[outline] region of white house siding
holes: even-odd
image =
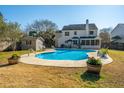
[[[95,32],[94,33],[93,35],[87,35],[87,34],[86,30],[67,30],[63,30],[62,33],[61,37],[59,38],[58,39],[58,47],[59,47],[63,44],[65,44],[65,41],[71,39],[73,38],[71,37],[78,37],[91,36],[97,36],[97,30],[90,30]],[[69,32],[69,36],[65,36],[65,32]],[[77,33],[77,35],[74,35],[74,32],[76,31]]]
[[[32,48],[34,50],[42,50],[44,47],[44,43],[43,45],[44,40],[43,39],[39,37],[40,38],[29,36],[25,37],[21,40],[21,43],[22,41],[21,46],[23,50],[31,49]]]
[[[86,30],[68,30],[63,30],[62,32],[62,36],[66,38],[74,37],[79,36],[77,37],[88,36],[97,36],[97,31],[95,30],[91,30],[89,31],[94,31],[94,34],[92,35],[87,34]],[[69,36],[65,36],[65,32],[69,32],[70,33]],[[77,35],[74,35],[74,32],[76,31],[77,33]]]
[[[101,47],[101,40],[98,36],[97,38],[97,33],[98,29],[94,23],[90,23],[90,25],[88,20],[86,20],[86,24],[73,24],[64,26],[61,32],[61,36],[60,37],[56,37],[56,40],[57,44],[56,42],[57,47],[62,47],[60,46],[65,45],[65,47],[69,47],[80,48],[92,48],[97,49]],[[88,40],[95,40],[96,43],[96,40],[100,42],[96,45],[97,44],[94,44],[88,43],[87,39]],[[86,42],[86,45],[82,44],[84,45],[81,45],[81,40],[86,40],[87,44]],[[69,34],[69,36],[65,36],[65,32],[68,32]],[[92,32],[90,35],[90,31],[93,31],[93,35]],[[76,32],[77,34],[75,35],[74,33]],[[76,40],[78,41],[73,41]],[[68,42],[69,41],[71,42]]]

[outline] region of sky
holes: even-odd
[[[64,25],[75,24],[82,24],[86,22],[86,19],[89,19],[89,23],[94,23],[97,25],[98,29],[107,28],[105,27],[110,27],[114,28],[118,23],[124,23],[124,6],[118,6],[120,5],[113,6],[115,5],[109,6],[100,6],[88,5],[90,6],[84,5],[64,5],[44,5],[39,5],[41,6],[35,5],[29,5],[25,6],[17,5],[0,5],[0,11],[8,21],[16,22],[20,23],[22,28],[25,28],[27,24],[31,24],[34,20],[39,19],[47,19],[57,24],[60,31]]]

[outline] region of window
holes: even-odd
[[[26,45],[31,45],[32,43],[32,41],[30,40],[26,40]]]
[[[99,45],[99,40],[96,40],[96,45]]]
[[[94,45],[94,40],[91,40],[91,45]]]
[[[86,45],[90,45],[90,40],[86,40]]]
[[[96,40],[94,41],[95,45],[99,45],[99,40]]]
[[[67,41],[64,42],[67,43]]]
[[[32,41],[30,39],[29,43],[31,46]]]
[[[69,36],[69,32],[65,32],[65,36]]]
[[[94,31],[90,31],[89,34],[92,35],[94,34]]]
[[[73,40],[73,44],[77,44],[77,40]]]
[[[85,45],[85,40],[82,40],[81,43],[81,45]]]
[[[26,45],[28,45],[28,41],[26,39]]]
[[[77,32],[75,30],[74,35],[77,35]]]
[[[96,40],[94,40],[94,45],[98,45],[96,43]]]

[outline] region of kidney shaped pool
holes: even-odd
[[[76,49],[78,50],[74,49],[54,49],[57,51],[51,52],[47,52],[39,54],[37,54],[34,56],[41,59],[56,60],[81,60],[89,58],[88,57],[87,53],[90,52],[95,52],[95,50],[80,50]]]

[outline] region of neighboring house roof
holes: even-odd
[[[124,23],[119,23],[113,30],[111,33],[113,33],[118,27],[119,29],[119,27],[124,29]]]
[[[112,37],[117,36],[122,36],[120,37],[124,36],[124,24],[122,23],[119,24],[115,27],[111,33]]]
[[[124,23],[121,23],[119,24],[115,27],[111,33],[111,36],[112,38],[118,36],[122,39],[115,40],[113,38],[112,41],[122,43],[124,43]]]
[[[124,38],[122,38],[120,39],[113,42],[115,42],[124,43]]]
[[[64,26],[62,30],[86,30],[86,24],[74,24],[70,25]],[[89,30],[97,30],[98,29],[94,23],[90,23],[89,26]]]

